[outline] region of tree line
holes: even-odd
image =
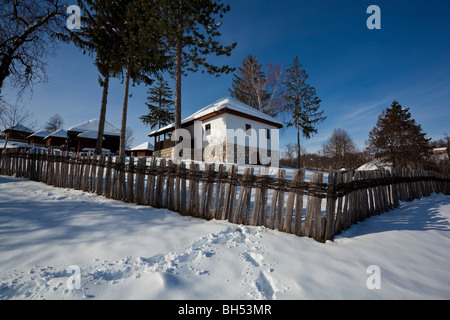
[[[436,140],[427,137],[420,124],[413,119],[409,108],[402,107],[398,101],[393,101],[390,107],[384,109],[379,116],[376,124],[370,132],[364,148],[359,148],[346,130],[340,128],[334,130],[319,152],[315,153],[307,153],[305,149],[300,150],[303,159],[302,165],[308,168],[318,170],[328,169],[330,165],[337,170],[354,170],[366,162],[377,159],[393,167],[400,167],[414,169],[421,169],[439,172],[443,174],[450,174],[450,137],[444,132],[444,137]],[[285,166],[295,167],[297,163],[297,145],[290,143],[286,147],[280,163]],[[432,153],[435,148],[442,148],[443,152],[437,155]]]

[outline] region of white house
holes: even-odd
[[[212,162],[218,162],[242,164],[258,164],[278,166],[280,153],[279,148],[279,129],[283,127],[282,122],[242,103],[230,97],[225,97],[201,109],[190,116],[182,120],[182,129],[178,133],[182,138],[181,143],[175,147],[175,142],[171,140],[174,129],[174,123],[150,133],[149,137],[155,137],[155,148],[154,155],[167,158],[180,158]],[[158,136],[163,138],[156,142]]]

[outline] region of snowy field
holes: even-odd
[[[224,221],[208,221],[181,216],[170,211],[137,206],[74,190],[56,188],[32,181],[0,176],[0,299],[179,299],[183,300],[250,299],[450,299],[450,196],[436,195],[409,203],[402,203],[399,209],[365,220],[324,245],[313,240],[263,228],[234,225]],[[368,273],[369,266],[377,266],[379,271]],[[75,273],[71,274],[66,270],[71,266]]]

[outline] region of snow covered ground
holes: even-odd
[[[402,203],[400,208],[380,216],[370,218],[346,231],[332,242],[319,243],[314,240],[263,228],[234,225],[224,221],[208,221],[181,216],[176,213],[116,201],[79,191],[56,188],[32,181],[0,176],[0,299],[202,299],[206,300],[227,299],[450,299],[450,196],[436,195],[409,203]]]

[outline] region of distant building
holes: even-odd
[[[67,130],[68,146],[69,150],[79,152],[90,149],[95,149],[97,139],[99,123],[99,119],[93,119],[72,127]],[[115,127],[106,121],[105,120],[102,148],[108,150],[112,153],[117,153],[120,146],[120,130]]]
[[[27,127],[21,124],[18,125],[14,127],[8,128],[3,131],[4,135],[4,139],[10,141],[27,142],[27,137],[34,133],[33,132],[33,131]]]
[[[152,156],[153,154],[154,149],[153,145],[148,142],[145,142],[135,147],[130,150],[131,154],[135,156],[140,157]]]
[[[50,134],[46,137],[44,139],[45,143],[45,147],[49,149],[60,149],[62,150],[66,148],[67,142],[67,133],[65,130],[61,129],[57,131]]]
[[[433,150],[433,154],[438,155],[443,154],[447,154],[447,147],[443,147],[439,148],[434,148]]]
[[[39,131],[37,132],[32,134],[27,137],[28,143],[30,145],[41,147],[45,147],[45,137],[46,137],[50,134],[46,131]]]
[[[392,163],[379,159],[375,159],[373,160],[368,162],[357,168],[356,171],[368,171],[381,170],[383,169],[391,171],[393,166]]]

